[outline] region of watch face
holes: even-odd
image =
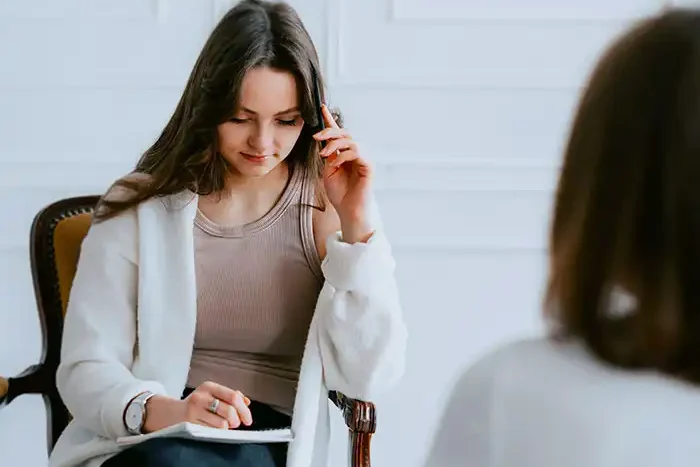
[[[125,424],[129,430],[138,430],[141,424],[143,415],[142,410],[139,404],[131,403],[127,409],[125,416]]]

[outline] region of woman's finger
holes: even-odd
[[[245,402],[243,394],[239,391],[236,391],[238,396],[234,399],[233,408],[236,411],[240,421],[247,426],[251,425],[253,421],[252,418],[252,414],[248,406]]]
[[[221,429],[230,429],[231,427],[227,419],[220,416],[216,414],[210,412],[207,408],[203,408],[198,414],[196,418],[196,422],[203,425]]]
[[[250,405],[251,401],[248,397],[243,394],[240,390],[236,390],[236,392],[242,399],[245,405],[248,406]]]
[[[321,110],[327,128],[339,128],[339,126],[333,117],[330,111],[326,106],[327,105],[322,105]]]
[[[217,383],[211,382],[205,382],[199,387],[204,391],[208,393],[212,396],[220,400],[229,404],[229,405],[233,405],[234,399],[236,398],[238,391],[232,389]]]
[[[201,391],[207,393],[210,397],[205,398],[205,405],[207,404],[211,404],[214,398],[219,400],[219,406],[225,403],[227,407],[226,411],[217,410],[218,415],[227,419],[232,428],[238,428],[242,422],[248,425],[252,424],[252,414],[249,409],[250,399],[244,396],[241,392],[213,382],[205,382],[200,387]],[[209,405],[206,408],[208,411]]]
[[[347,138],[331,140],[324,149],[319,152],[320,157],[327,157],[337,151],[349,151],[356,152],[357,146],[355,142],[351,139]]]
[[[327,128],[313,135],[313,137],[318,141],[322,141],[334,138],[349,138],[350,136],[349,131],[343,128]]]
[[[241,419],[236,408],[232,405],[227,403],[220,400],[216,407],[216,410],[215,414],[224,419],[226,419],[230,428],[238,428],[241,423]],[[211,407],[211,402],[206,408],[207,411],[210,411]]]
[[[345,151],[347,152],[342,152],[331,161],[330,162],[330,167],[338,167],[345,163],[353,161],[362,165],[366,165],[362,159],[358,157],[357,153],[354,151]]]

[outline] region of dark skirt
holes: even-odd
[[[192,466],[211,467],[285,467],[288,443],[252,444],[235,444],[200,442],[189,440],[169,438],[156,438],[126,448],[104,462],[101,467],[188,467]],[[248,430],[285,428],[291,425],[290,417],[273,409],[267,405],[252,400],[250,407],[253,417],[253,424],[249,427],[242,425],[239,429]],[[184,398],[190,393],[192,389],[186,389]]]

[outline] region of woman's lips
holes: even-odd
[[[257,155],[245,153],[241,153],[248,161],[259,164],[263,164],[269,156],[265,155]]]

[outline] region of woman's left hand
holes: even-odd
[[[324,185],[329,200],[340,218],[344,241],[351,243],[367,240],[371,235],[371,228],[368,224],[367,209],[373,172],[369,163],[360,156],[357,144],[352,138],[348,131],[338,126],[325,104],[322,108],[322,112],[327,128],[314,135],[314,139],[320,142],[325,141],[326,145],[319,153],[321,157],[325,159],[324,178]]]

